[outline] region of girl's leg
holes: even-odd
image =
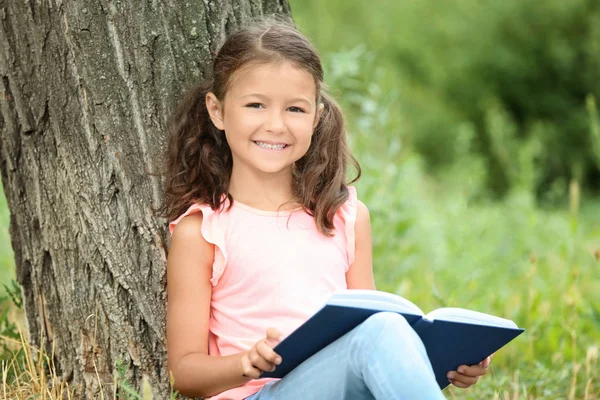
[[[382,312],[372,316],[360,325],[304,362],[286,376],[282,380],[271,382],[249,399],[254,400],[334,399],[366,399],[409,399],[438,400],[444,397],[435,379],[432,368],[421,340],[402,316],[394,313]]]

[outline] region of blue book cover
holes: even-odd
[[[373,314],[384,311],[396,312],[402,314],[420,337],[423,342],[434,370],[437,382],[442,389],[449,384],[445,374],[461,365],[470,365],[477,364],[525,331],[509,320],[478,312],[459,308],[442,308],[425,315],[416,305],[397,295],[371,290],[348,290],[335,293],[318,312],[275,347],[274,351],[282,357],[282,363],[272,372],[264,372],[261,377],[282,378],[305,360],[359,325]]]

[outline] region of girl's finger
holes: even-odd
[[[461,365],[457,370],[458,373],[468,376],[481,376],[486,374],[487,372],[487,367],[483,367],[482,365],[471,365],[473,366]]]
[[[249,358],[253,367],[258,369],[262,372],[263,371],[270,371],[274,370],[275,366],[275,365],[271,363],[266,360],[256,351],[251,351],[249,355]],[[262,343],[262,340],[261,342],[258,343]]]
[[[467,388],[471,386],[459,381],[455,380],[451,380],[450,382],[455,386],[461,388]]]
[[[491,362],[491,356],[488,357],[482,361],[479,365],[484,368],[488,368]]]
[[[267,329],[267,337],[270,338],[277,340],[279,340],[281,333],[275,328],[271,327]]]
[[[268,344],[272,345],[272,347],[274,347],[280,342],[281,334],[276,328],[267,328],[267,333],[266,338],[268,342]]]
[[[257,343],[256,348],[258,355],[267,361],[272,364],[279,365],[281,362],[281,357],[276,353],[273,350],[265,341],[261,341]]]
[[[478,376],[469,376],[461,374],[457,372],[450,372],[448,377],[455,386],[462,387],[468,387],[474,385],[478,380]]]
[[[243,376],[255,379],[259,378],[262,372],[263,371],[257,370],[259,369],[254,368],[249,358],[249,357],[244,356],[241,360],[243,373]]]

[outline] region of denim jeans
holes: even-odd
[[[402,316],[394,313],[383,312],[374,315],[339,339],[305,361],[281,380],[269,382],[257,393],[247,398],[249,400],[286,400],[305,399],[339,400],[386,399],[429,400],[445,399],[435,379],[432,368],[421,340]]]

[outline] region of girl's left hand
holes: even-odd
[[[487,373],[487,370],[493,356],[493,354],[488,357],[477,365],[467,366],[469,365],[462,365],[457,368],[457,371],[452,371],[448,372],[447,377],[450,382],[455,386],[462,388],[467,388],[473,385],[477,382],[479,378]]]

